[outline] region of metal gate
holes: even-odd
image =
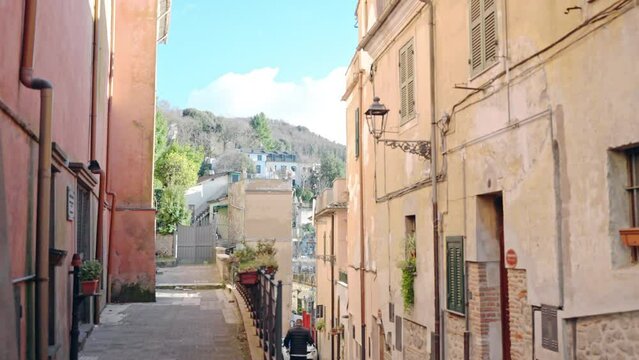
[[[200,226],[178,226],[177,247],[177,259],[179,264],[192,264],[213,263],[215,260],[215,228],[213,224]]]

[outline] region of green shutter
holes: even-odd
[[[359,157],[360,147],[360,110],[358,107],[355,112],[355,157],[357,158]]]
[[[465,313],[465,304],[464,291],[465,287],[463,241],[463,236],[450,236],[446,238],[446,256],[447,260],[446,264],[447,276],[447,309],[460,313]]]

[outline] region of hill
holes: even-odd
[[[228,118],[217,116],[211,112],[191,108],[183,109],[171,108],[166,102],[161,102],[158,107],[158,111],[166,118],[169,128],[169,138],[180,143],[202,148],[208,157],[216,157],[229,150],[236,149],[259,149],[264,147],[256,130],[252,127],[250,118]],[[265,119],[273,141],[269,146],[276,150],[291,152],[297,154],[299,162],[310,163],[319,163],[322,156],[331,154],[345,161],[345,146],[324,138],[312,132],[307,127],[291,125],[281,120]]]

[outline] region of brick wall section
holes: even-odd
[[[526,270],[520,269],[507,269],[508,278],[509,308],[509,317],[511,348],[511,357],[513,360],[526,359],[531,359],[532,355],[532,310],[527,300],[527,293]]]
[[[486,268],[488,264],[482,263],[469,263],[468,270],[468,283],[469,291],[472,295],[469,301],[469,306],[470,326],[471,336],[470,340],[471,346],[471,359],[490,360],[490,345],[489,336],[490,324],[501,320],[500,311],[500,302],[499,289],[498,284],[489,284]],[[502,346],[499,344],[492,344],[492,346]]]
[[[628,312],[597,316],[581,318],[577,320],[576,329],[577,332],[576,337],[577,359],[589,359],[593,358],[610,359],[639,359],[639,311],[633,312]]]
[[[465,318],[454,314],[447,313],[445,321],[446,321],[446,337],[445,341],[446,347],[446,359],[463,359],[464,353],[464,342],[465,322]]]

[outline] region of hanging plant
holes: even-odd
[[[401,290],[404,306],[407,309],[411,309],[414,304],[414,281],[417,275],[416,260],[416,244],[414,235],[410,235],[405,240],[405,253],[406,259],[400,262],[399,266],[402,272],[401,286]]]

